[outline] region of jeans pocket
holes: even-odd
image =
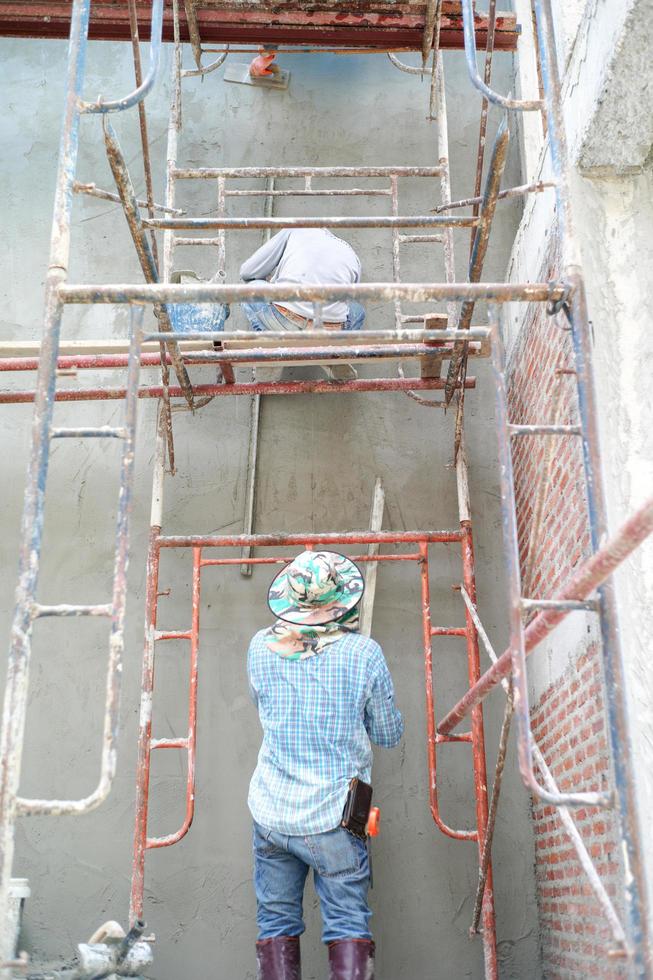
[[[331,831],[306,838],[306,844],[312,856],[314,869],[323,877],[332,878],[344,877],[360,871],[366,851],[366,846],[364,842],[355,838],[343,828],[337,828]]]
[[[255,823],[254,825],[253,840],[255,853],[261,856],[271,856],[275,854],[281,853],[282,849],[276,845],[272,838],[274,833],[273,831],[266,829]]]

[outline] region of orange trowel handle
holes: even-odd
[[[374,837],[378,836],[380,829],[380,811],[379,807],[374,806],[370,808],[366,831],[369,837]]]
[[[250,65],[249,72],[250,76],[255,77],[267,76],[275,74],[275,70],[276,66],[270,67],[276,56],[276,52],[267,50],[260,45],[258,55],[253,60]]]

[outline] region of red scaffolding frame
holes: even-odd
[[[340,548],[356,545],[417,546],[407,553],[352,555],[355,562],[411,562],[419,565],[421,588],[421,609],[425,678],[428,775],[430,807],[435,824],[447,836],[455,840],[476,842],[481,860],[488,818],[487,778],[482,710],[480,706],[472,711],[471,731],[459,734],[439,734],[435,727],[433,664],[433,640],[438,637],[464,637],[466,641],[467,665],[470,687],[480,678],[478,635],[472,616],[465,608],[465,626],[432,626],[429,579],[429,547],[438,544],[458,544],[461,550],[462,584],[475,603],[475,576],[471,521],[463,519],[459,529],[438,531],[364,532],[175,537],[161,535],[159,526],[152,526],[148,563],[146,629],[142,672],[135,824],[130,911],[132,921],[144,917],[145,859],[148,850],[171,846],[179,842],[191,828],[195,807],[195,766],[197,735],[198,663],[202,570],[211,567],[284,564],[292,560],[293,554],[282,557],[204,557],[207,551],[248,547],[308,549],[324,546]],[[156,644],[172,640],[189,642],[188,732],[183,736],[158,738],[152,736],[152,718],[154,702]],[[471,745],[476,806],[476,829],[453,829],[441,817],[437,786],[437,745],[462,742]],[[178,830],[160,837],[148,837],[148,821],[152,751],[174,749],[186,751],[187,765],[185,793],[186,805],[184,820]],[[191,627],[186,630],[157,630],[159,598],[170,591],[160,592],[159,571],[161,549],[182,549],[192,551]],[[491,864],[482,904],[483,938],[486,972],[489,977],[497,976],[496,934]]]

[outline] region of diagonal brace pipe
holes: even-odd
[[[506,117],[504,117],[497,132],[493,148],[489,171],[486,182],[469,265],[468,282],[479,283],[487,250],[491,226],[499,196],[501,181],[506,164],[510,135]],[[455,386],[466,351],[466,341],[456,344],[449,366],[445,391],[445,403],[449,404],[455,390]],[[469,329],[475,305],[473,298],[462,302],[456,329]]]
[[[105,116],[103,123],[105,144],[108,160],[121,200],[129,228],[146,282],[155,283],[159,281],[157,266],[143,225],[128,169],[114,130]],[[177,343],[172,339],[165,343],[174,369],[185,397],[190,407],[193,408],[193,392],[191,382],[181,357]],[[166,306],[162,304],[155,304],[154,310],[163,331],[174,336]]]

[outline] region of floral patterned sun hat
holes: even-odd
[[[279,619],[293,624],[316,625],[337,621],[347,613],[360,601],[364,588],[362,572],[352,560],[338,553],[327,551],[304,551],[279,573],[270,586],[268,597],[268,604],[273,614]]]

